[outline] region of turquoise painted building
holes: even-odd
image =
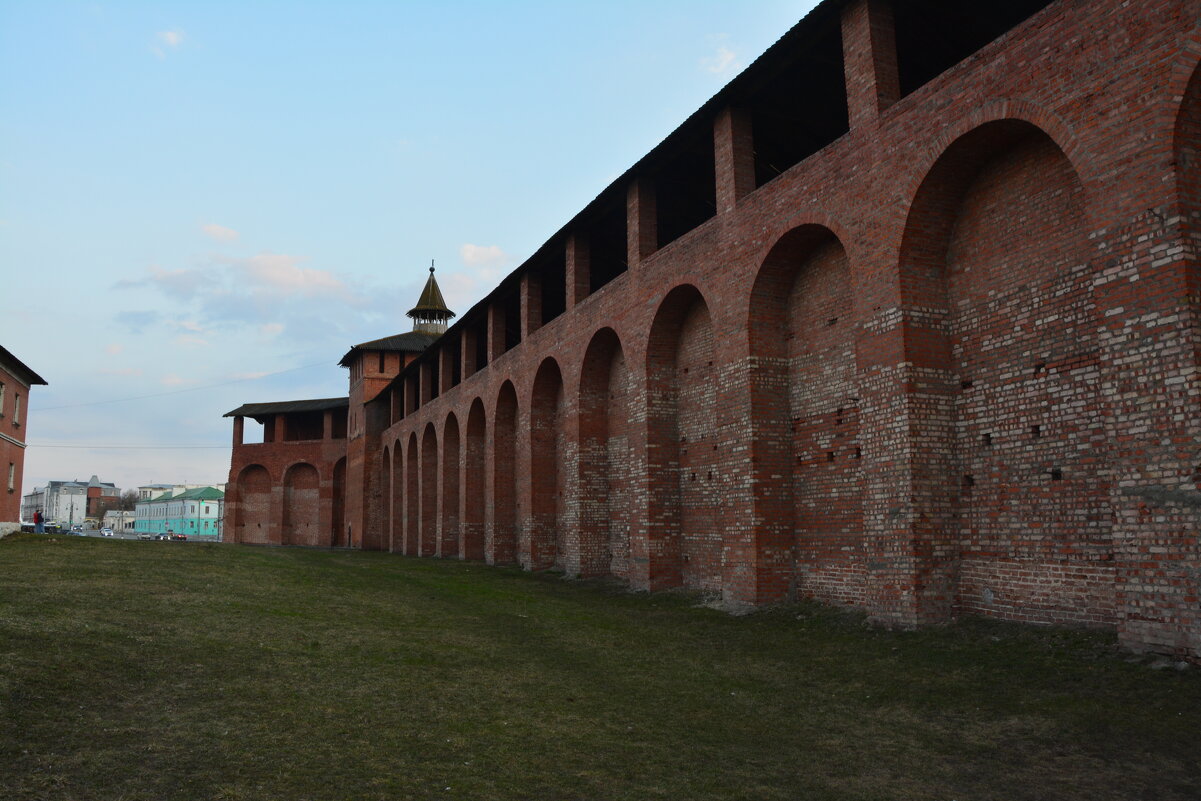
[[[187,535],[188,539],[218,541],[222,539],[222,525],[224,509],[224,492],[212,486],[191,489],[177,493],[168,492],[156,498],[139,501],[135,508],[135,531],[154,535],[174,533]]]

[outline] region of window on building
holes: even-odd
[[[4,412],[5,404],[5,384],[2,382],[0,382],[0,416],[2,416]]]
[[[15,463],[10,462],[8,470],[8,490],[11,494],[15,489]]]
[[[17,426],[20,425],[21,404],[21,396],[18,394],[14,394],[13,426]]]

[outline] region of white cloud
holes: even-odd
[[[238,240],[240,235],[238,231],[215,223],[210,223],[201,226],[203,233],[215,241],[224,242],[233,242]]]
[[[264,252],[252,257],[231,262],[236,268],[244,272],[246,278],[262,287],[277,291],[285,295],[298,294],[308,296],[326,295],[330,293],[345,295],[348,291],[345,284],[328,271],[299,267],[297,258],[289,255]]]
[[[210,343],[203,338],[195,335],[185,334],[177,337],[175,340],[176,344],[195,346],[206,346]]]
[[[700,59],[700,66],[706,71],[716,75],[724,75],[734,72],[739,66],[736,53],[724,44],[719,44],[713,55]]]
[[[275,338],[285,329],[285,325],[275,322],[261,325],[259,328],[259,333],[265,338]]]
[[[139,368],[119,368],[115,369],[103,369],[96,371],[102,375],[108,375],[122,377],[134,377],[142,375],[142,370]]]
[[[207,279],[200,271],[183,269],[167,270],[152,264],[148,270],[150,277],[139,280],[124,279],[116,282],[113,288],[128,289],[150,286],[158,289],[168,296],[183,299],[191,298],[203,288]]]
[[[178,328],[191,333],[196,334],[204,333],[205,329],[201,324],[194,320],[173,320],[169,323]]]
[[[510,262],[510,256],[503,251],[498,245],[483,246],[466,243],[460,247],[460,256],[464,265],[471,267],[496,267]]]
[[[119,354],[124,350],[123,346],[117,343],[111,343],[105,346],[105,352],[110,355],[115,355]]]
[[[165,31],[160,31],[155,34],[155,43],[151,48],[152,52],[160,59],[164,59],[168,51],[176,49],[183,43],[185,37],[183,32],[178,30],[169,30]]]
[[[175,374],[167,374],[160,379],[160,383],[166,386],[173,387],[177,387],[187,383],[183,378]]]
[[[497,285],[504,276],[504,271],[496,267],[482,267],[471,271],[458,271],[439,276],[439,284],[449,307],[460,315]]]

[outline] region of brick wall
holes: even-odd
[[[566,311],[543,322],[532,277],[484,302],[469,325],[489,363],[417,403],[411,375],[426,387],[445,362],[437,344],[374,402],[403,410],[367,446],[394,455],[379,510],[394,550],[620,577],[640,589],[692,587],[734,604],[770,602],[800,595],[863,608],[877,621],[906,626],[971,613],[1025,621],[1114,627],[1128,646],[1201,656],[1200,475],[1201,153],[1201,1],[1054,2],[926,83],[912,88],[897,66],[887,2],[852,0],[841,11],[850,130],[756,188],[756,133],[735,92],[688,122],[713,130],[716,215],[658,248],[654,174],[629,173],[623,204],[572,222],[546,246],[563,248]],[[625,214],[625,242],[609,241],[615,214]]]

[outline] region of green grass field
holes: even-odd
[[[1158,669],[1119,650],[1109,635],[976,621],[913,633],[868,628],[854,615],[811,605],[791,605],[733,618],[686,594],[633,594],[618,586],[462,563],[381,554],[18,535],[0,541],[0,799],[751,799],[1201,799],[1201,670]]]

